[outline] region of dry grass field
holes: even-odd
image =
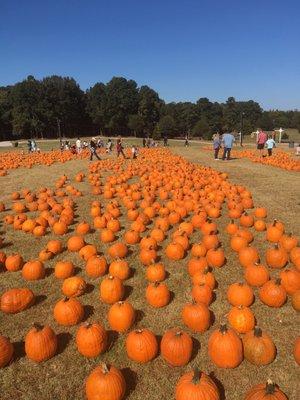
[[[55,400],[79,400],[85,398],[84,383],[87,376],[97,364],[103,361],[110,363],[121,369],[125,377],[127,385],[126,400],[170,400],[174,398],[174,388],[181,374],[195,366],[215,377],[221,391],[223,400],[242,400],[246,391],[255,384],[263,382],[269,377],[276,382],[291,400],[299,400],[300,386],[299,368],[292,355],[293,344],[300,331],[299,315],[291,308],[290,299],[282,308],[272,309],[260,303],[255,289],[256,300],[251,308],[255,314],[258,325],[272,336],[277,348],[277,356],[274,362],[264,367],[256,367],[244,360],[238,368],[231,370],[217,368],[208,358],[207,341],[212,331],[225,319],[230,306],[226,299],[226,289],[231,283],[243,280],[242,269],[238,263],[236,254],[230,250],[228,236],[223,229],[229,221],[224,208],[223,215],[218,219],[219,236],[224,247],[227,259],[226,265],[214,273],[218,284],[215,300],[210,307],[214,314],[214,324],[205,334],[192,334],[194,341],[194,353],[191,362],[186,367],[172,368],[159,356],[152,362],[142,365],[130,361],[127,357],[124,344],[125,335],[109,331],[109,350],[95,359],[84,358],[76,349],[75,336],[78,326],[68,328],[57,325],[53,317],[53,306],[62,297],[61,282],[52,274],[56,261],[65,259],[73,261],[76,267],[76,273],[84,278],[88,284],[88,291],[79,298],[85,306],[85,320],[100,322],[109,330],[106,314],[109,307],[99,300],[99,279],[93,280],[85,274],[84,263],[77,254],[65,251],[46,263],[47,275],[43,280],[28,282],[24,281],[20,272],[0,272],[0,294],[12,287],[30,287],[38,297],[36,304],[27,310],[14,315],[0,314],[0,333],[9,337],[15,347],[14,359],[8,366],[0,370],[0,400]],[[201,151],[200,147],[185,148],[173,145],[172,151],[193,162],[197,162],[228,173],[231,182],[245,186],[252,192],[255,205],[267,207],[269,213],[268,221],[277,218],[285,223],[287,231],[299,235],[300,217],[300,174],[258,164],[242,159],[223,162],[213,160],[212,153]],[[159,255],[168,272],[167,284],[173,294],[172,302],[163,309],[153,309],[145,301],[145,269],[137,257],[139,245],[133,247],[128,259],[133,274],[126,282],[126,297],[139,312],[135,327],[148,327],[160,338],[169,327],[184,327],[181,317],[181,310],[184,304],[190,300],[191,283],[186,270],[189,255],[182,261],[172,263],[166,259],[162,248]],[[89,214],[91,202],[99,197],[91,194],[87,179],[79,183],[73,181],[78,171],[87,172],[89,163],[86,159],[48,166],[35,166],[31,170],[19,169],[10,171],[8,175],[0,178],[0,201],[11,205],[10,196],[12,192],[27,187],[34,191],[43,186],[52,187],[59,176],[65,173],[74,186],[83,192],[83,196],[76,198],[76,223],[85,219],[92,224],[92,219]],[[33,322],[49,324],[59,336],[59,352],[55,357],[41,364],[36,364],[25,357],[23,340]],[[39,252],[54,235],[50,234],[40,238],[7,227],[0,223],[0,236],[5,237],[4,251],[8,254],[19,253],[27,260],[36,259]],[[100,242],[98,232],[94,231],[86,236],[86,241],[96,245],[100,254],[105,252],[107,246]],[[263,233],[255,233],[255,245],[259,250],[262,257],[267,246]],[[130,224],[123,215],[121,219],[122,225],[121,237]],[[191,236],[191,244],[201,241],[201,234],[197,231]],[[64,243],[73,234],[72,230],[62,238]],[[1,214],[1,222],[6,214],[10,213],[9,209]],[[108,202],[100,196],[101,204]],[[163,242],[164,249],[169,240]],[[272,275],[279,275],[276,270]]]

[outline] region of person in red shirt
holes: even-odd
[[[262,130],[260,130],[258,135],[257,138],[257,148],[260,152],[260,156],[262,157],[263,156],[263,152],[265,145],[266,142],[268,138],[267,133]]]

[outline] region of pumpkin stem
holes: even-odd
[[[177,331],[175,334],[176,337],[180,336],[179,337],[183,334],[182,333],[181,331]]]
[[[274,228],[276,226],[277,220],[278,219],[274,219],[273,224]]]
[[[275,384],[271,381],[273,380],[268,379],[266,385],[266,394],[274,394],[275,392]]]
[[[141,334],[143,331],[142,329],[139,329],[135,330],[135,333]]]
[[[281,283],[281,278],[276,278],[275,283],[276,285],[280,285]]]
[[[65,302],[69,301],[69,297],[65,296],[63,300]]]
[[[160,282],[159,281],[155,281],[153,285],[154,287],[158,287],[160,284]]]
[[[105,363],[103,363],[102,366],[102,371],[104,374],[108,374],[109,372],[109,368],[107,364]]]
[[[223,334],[226,334],[228,330],[227,325],[225,324],[221,324],[220,328],[220,332]]]
[[[196,366],[194,370],[194,375],[192,381],[192,383],[196,385],[197,384],[199,383],[201,375],[200,371]]]
[[[261,328],[260,328],[256,326],[254,330],[254,336],[257,337],[262,337],[262,332]]]
[[[278,250],[279,248],[279,246],[277,242],[274,246],[274,249]]]

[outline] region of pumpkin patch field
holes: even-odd
[[[299,228],[300,180],[296,171],[239,159],[228,162],[214,162],[211,155],[197,147],[188,149],[174,146],[170,149],[141,149],[137,160],[101,155],[101,161],[90,162],[83,156],[77,159],[52,155],[40,156],[47,162],[22,164],[0,177],[0,399],[119,400],[123,399],[172,400],[209,400],[300,399],[300,255]]]

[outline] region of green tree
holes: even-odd
[[[11,115],[11,106],[9,98],[10,94],[10,88],[8,87],[0,87],[0,140],[3,140],[8,139],[7,135],[12,132]]]
[[[42,96],[40,103],[40,107],[46,128],[46,133],[56,137],[57,131],[57,126],[59,120],[63,130],[63,132],[69,136],[74,136],[79,133],[86,121],[87,116],[85,110],[85,97],[84,93],[74,79],[66,77],[56,76],[45,77],[41,82]]]
[[[121,77],[114,77],[106,86],[106,95],[105,110],[107,121],[106,127],[113,133],[121,134],[128,133],[128,117],[132,114],[137,114],[138,108],[138,93],[136,81],[126,79]]]
[[[145,126],[143,118],[140,115],[136,114],[132,114],[134,115],[129,115],[128,124],[129,129],[133,131],[134,132],[134,136],[136,136],[142,133]]]
[[[160,118],[157,128],[157,132],[161,135],[160,136],[168,135],[166,136],[171,137],[175,129],[175,122],[173,117],[169,115],[167,115]]]
[[[86,102],[87,104],[86,109],[89,116],[92,120],[93,124],[95,124],[96,128],[101,131],[104,131],[105,127],[108,123],[108,119],[106,113],[106,88],[105,84],[101,83],[96,83],[94,86],[87,90],[86,95]]]
[[[200,137],[206,139],[210,139],[211,137],[211,133],[209,125],[205,117],[202,117],[194,126],[192,130],[192,136],[195,137]]]
[[[41,83],[32,76],[28,76],[25,80],[13,86],[11,91],[10,98],[12,105],[11,114],[12,112],[12,126],[15,133],[24,137],[29,136],[42,136],[42,133],[45,127],[41,108],[42,88]]]
[[[149,136],[153,131],[155,126],[159,120],[160,116],[160,112],[162,104],[158,94],[154,90],[147,86],[141,86],[138,93],[138,114],[142,119],[144,124],[143,128]]]

